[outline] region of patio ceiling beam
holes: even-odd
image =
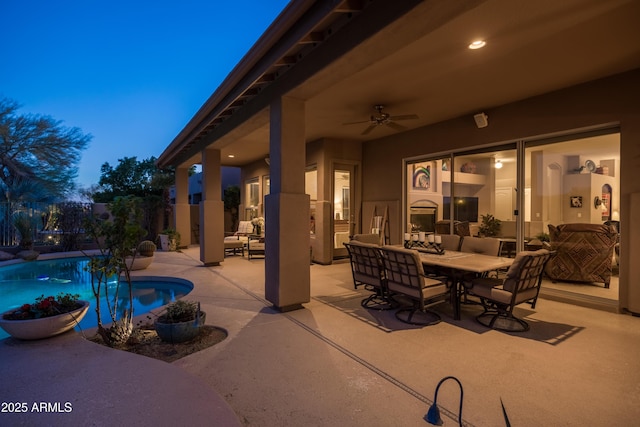
[[[263,109],[268,108],[270,100],[287,93],[326,66],[401,16],[413,9],[422,0],[412,0],[400,2],[375,1],[369,4],[361,13],[351,16],[343,23],[344,31],[332,29],[323,42],[307,46],[308,52],[299,51],[296,57],[296,64],[282,72],[274,72],[275,79],[261,89],[257,95],[247,99],[246,103],[214,128],[205,130],[206,126],[202,122],[197,133],[193,133],[183,141],[197,138],[197,140],[188,150],[176,149],[171,160],[159,159],[170,164],[179,164],[230,132],[235,128]],[[297,27],[287,31],[296,42],[292,44],[290,40],[279,40],[263,58],[270,68],[281,59],[288,56],[291,50],[300,46],[299,42],[325,21],[328,15],[333,15],[335,21],[337,15],[346,15],[333,13],[335,9],[327,10],[324,5],[314,5],[298,23]],[[246,85],[239,84],[227,96],[226,105],[230,104],[232,96],[240,97],[247,89],[252,87],[263,77],[264,73],[257,75],[249,73],[245,77]],[[208,123],[214,120],[224,108],[220,108],[211,112],[204,120]],[[280,78],[286,73],[287,78]]]

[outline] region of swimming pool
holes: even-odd
[[[97,318],[95,312],[95,301],[91,288],[91,274],[85,270],[89,259],[85,257],[74,257],[21,263],[0,267],[0,313],[33,301],[41,295],[47,296],[62,293],[80,294],[80,299],[91,302],[88,313],[76,328],[76,330],[91,328],[97,326]],[[192,283],[182,279],[162,277],[133,279],[133,301],[134,315],[140,315],[167,304],[189,293],[194,288]],[[106,297],[102,297],[101,306],[101,315],[104,325],[111,322],[106,305]],[[119,301],[128,299],[128,290],[125,282],[120,287]],[[108,285],[109,294],[115,299],[115,281],[110,281]],[[0,340],[9,336],[6,332],[0,328]],[[127,308],[123,305],[119,304],[119,310]]]

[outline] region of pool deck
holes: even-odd
[[[92,425],[297,426],[428,425],[423,419],[439,379],[454,374],[464,384],[464,425],[490,426],[504,425],[499,399],[503,399],[513,425],[635,425],[640,414],[640,318],[612,313],[541,299],[534,311],[524,306],[517,312],[531,324],[531,331],[519,335],[488,330],[475,322],[476,306],[464,306],[461,321],[451,320],[451,310],[445,305],[436,307],[443,321],[431,327],[414,327],[398,322],[391,312],[369,312],[358,305],[367,292],[353,289],[349,263],[342,262],[329,266],[311,265],[311,301],[301,310],[278,314],[264,298],[264,260],[230,256],[220,267],[204,267],[199,261],[199,249],[194,246],[179,253],[158,252],[150,269],[135,272],[139,276],[186,278],[196,286],[186,298],[200,301],[207,314],[207,323],[229,331],[223,342],[170,364],[91,343],[75,332],[40,341],[24,342],[10,338],[0,341],[0,395],[2,402],[26,402],[27,413],[0,413],[0,425]],[[454,382],[443,385],[438,399],[445,425],[456,425],[459,391]],[[51,412],[38,412],[43,401]]]

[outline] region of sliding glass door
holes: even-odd
[[[343,243],[348,243],[352,229],[352,225],[355,219],[355,214],[353,210],[353,206],[355,199],[355,187],[353,183],[355,175],[355,169],[353,165],[341,164],[335,164],[333,168],[332,180],[333,194],[333,213],[332,217],[333,227],[333,258],[339,258],[349,256]]]

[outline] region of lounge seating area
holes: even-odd
[[[238,230],[225,238],[224,241],[224,246],[225,256],[230,255],[237,255],[239,251],[244,258],[245,252],[249,260],[257,257],[264,258],[265,254],[265,245],[263,236],[258,236],[254,234],[254,226],[251,221],[239,221]]]

